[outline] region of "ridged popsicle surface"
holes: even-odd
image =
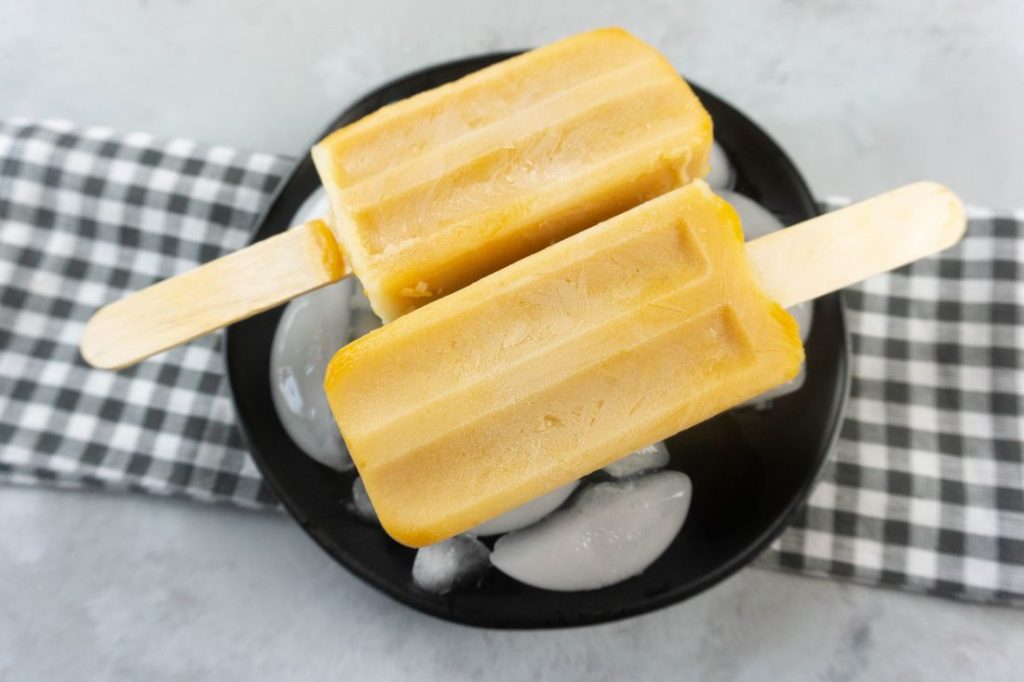
[[[387,321],[464,286],[542,248],[705,174],[712,136],[711,119],[687,84],[658,51],[622,30],[604,29],[574,36],[495,65],[451,83],[384,108],[332,134],[313,148],[313,157],[330,200],[332,226],[377,313]]]
[[[794,319],[761,291],[747,260],[738,215],[700,180],[644,204],[515,263],[423,309],[412,312],[341,349],[329,365],[325,381],[329,403],[386,531],[403,543],[418,547],[451,536],[597,469],[639,447],[661,440],[794,377],[804,356]]]

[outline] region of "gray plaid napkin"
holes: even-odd
[[[84,322],[96,307],[125,293],[242,246],[259,208],[290,164],[276,157],[60,123],[12,120],[0,123],[0,482],[127,489],[261,507],[274,506],[237,433],[217,351],[218,337],[204,339],[117,374],[89,369],[78,357],[77,344]],[[847,293],[853,342],[853,394],[837,452],[811,499],[779,541],[758,561],[762,565],[978,601],[1024,605],[1024,460],[1021,431],[1024,354],[1020,328],[1024,303],[1024,241],[1017,220],[981,216],[973,219],[965,242],[947,253],[871,281]]]
[[[852,343],[852,394],[835,455],[824,477],[787,532],[759,560],[762,565],[979,601],[1024,605],[1024,460],[1022,444],[1024,405],[1024,240],[1022,222],[976,210],[962,244],[939,255],[872,279],[844,292]]]
[[[208,337],[120,373],[92,370],[79,358],[77,345],[83,326],[95,308],[124,294],[243,246],[259,209],[290,163],[267,154],[249,154],[222,147],[204,147],[185,140],[157,141],[143,134],[120,135],[109,129],[75,127],[61,122],[14,121],[0,123],[0,481],[117,488],[261,506],[276,504],[243,447],[224,383],[218,336]]]

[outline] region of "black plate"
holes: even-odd
[[[344,509],[352,478],[323,467],[302,453],[285,432],[272,404],[269,371],[272,340],[282,309],[273,310],[232,326],[226,334],[226,363],[239,420],[253,456],[265,478],[291,514],[330,555],[362,579],[405,604],[444,619],[477,626],[508,628],[539,628],[590,624],[636,615],[686,599],[710,587],[752,560],[780,533],[794,510],[806,500],[837,436],[848,387],[847,343],[840,295],[830,295],[815,302],[813,331],[807,344],[807,381],[801,391],[777,401],[771,411],[740,410],[727,413],[671,438],[667,445],[674,455],[672,466],[691,475],[694,493],[689,519],[669,550],[641,575],[602,590],[570,593],[552,592],[528,587],[492,570],[479,589],[439,597],[423,592],[412,583],[410,573],[415,552],[392,541],[378,528],[362,523]],[[716,138],[732,158],[738,174],[736,190],[759,201],[789,225],[814,216],[817,210],[807,187],[791,161],[769,137],[741,113],[701,88],[694,88],[714,120]],[[508,57],[510,53],[487,55],[439,65],[386,84],[348,107],[322,134],[355,121],[382,106],[455,79]],[[285,229],[305,199],[320,185],[309,155],[304,154],[260,218],[253,240],[261,240]]]

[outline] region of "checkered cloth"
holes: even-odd
[[[852,343],[852,391],[837,450],[823,478],[786,533],[759,559],[760,564],[871,584],[882,584],[974,601],[1024,605],[1024,330],[1024,219],[999,218],[975,209],[965,239],[957,247],[889,274],[873,278],[845,292]]]
[[[87,368],[79,358],[76,345],[86,319],[101,303],[244,245],[259,207],[291,164],[272,156],[52,122],[0,121],[0,482],[117,488],[263,507],[276,505],[247,456],[236,429],[214,337],[208,337],[116,374]],[[853,394],[837,452],[808,504],[780,540],[759,560],[759,564],[979,601],[1024,605],[1024,460],[1021,447],[1022,337],[1024,242],[1018,221],[988,217],[974,218],[964,243],[942,255],[872,280],[846,294],[853,340]]]
[[[16,120],[0,123],[0,481],[127,489],[260,506],[276,504],[243,447],[226,390],[218,336],[210,336],[119,373],[91,370],[80,358],[76,347],[85,322],[97,307],[141,287],[243,246],[261,205],[291,164],[272,155],[243,153],[223,147],[205,147],[186,140],[159,141],[142,134],[120,135],[109,129],[79,128],[63,122],[34,123]]]

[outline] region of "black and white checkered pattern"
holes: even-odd
[[[61,122],[14,121],[0,122],[0,425],[0,481],[121,488],[262,506],[275,503],[243,448],[226,391],[216,337],[208,337],[120,373],[92,370],[80,359],[77,346],[85,321],[97,307],[126,293],[243,246],[257,211],[290,164],[271,155],[242,153],[223,147],[205,147],[186,140],[158,141],[141,134],[120,135],[109,129],[75,127]]]
[[[846,292],[852,341],[852,394],[838,447],[825,477],[788,531],[760,560],[761,564],[978,601],[1024,604],[1024,330],[1024,221],[975,210],[965,240],[938,256],[872,279]]]
[[[182,141],[159,142],[147,136],[50,122],[9,121],[0,130],[0,482],[121,488],[263,507],[275,504],[243,450],[234,421],[213,336],[116,374],[88,369],[78,357],[77,344],[84,322],[96,307],[125,293],[242,246],[258,208],[289,165],[286,160]],[[1021,443],[1024,354],[1020,328],[1024,303],[1024,220],[978,215],[962,245],[938,257],[874,279],[847,293],[853,339],[853,395],[837,453],[807,507],[759,564],[974,600],[1024,605],[1024,460]]]

